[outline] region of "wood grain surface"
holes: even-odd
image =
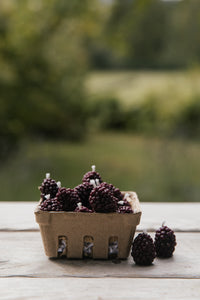
[[[119,261],[105,260],[80,260],[50,259],[45,256],[38,225],[35,223],[34,212],[37,202],[23,202],[19,203],[13,202],[0,202],[0,300],[33,300],[37,299],[80,300],[131,300],[135,299],[142,300],[161,300],[200,300],[200,203],[141,203],[142,211],[141,222],[136,231],[147,230],[154,238],[155,231],[165,219],[167,225],[175,230],[177,241],[177,246],[173,257],[168,259],[160,259],[156,258],[151,266],[145,267],[135,266],[131,256],[126,260]]]

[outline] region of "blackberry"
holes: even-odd
[[[93,185],[88,182],[85,182],[75,187],[74,189],[77,193],[83,205],[89,208],[91,207],[89,201],[89,196],[93,188]]]
[[[123,196],[119,188],[115,188],[114,186],[113,194],[119,201],[123,199]]]
[[[136,264],[141,265],[150,265],[153,261],[155,257],[156,256],[154,243],[150,235],[146,233],[140,233],[135,239],[132,245],[132,249],[131,254]]]
[[[56,197],[55,198],[47,199],[42,202],[40,206],[40,209],[43,211],[61,211],[63,210],[63,206],[61,202],[60,203]]]
[[[51,179],[50,177],[50,173],[48,173],[47,172],[46,177],[43,181],[41,186],[39,188],[41,192],[41,198],[44,199],[44,196],[48,194],[50,194],[50,197],[53,198],[55,197],[58,191],[58,186],[55,180]]]
[[[90,182],[91,179],[95,180],[95,184],[96,183],[100,182],[98,183],[102,183],[102,179],[99,173],[95,171],[95,167],[96,169],[95,165],[92,165],[92,171],[87,172],[83,177],[82,181],[83,183],[86,182]],[[97,182],[96,182],[96,178],[98,180]]]
[[[103,182],[102,185],[109,189],[115,198],[117,198],[117,201],[119,201],[123,199],[123,196],[119,188],[116,188],[114,185],[110,184],[106,183],[108,182]]]
[[[75,212],[87,212],[91,213],[94,212],[90,209],[84,206],[83,207],[81,202],[80,202],[78,203],[77,204],[77,208],[76,206]]]
[[[176,243],[176,237],[173,230],[172,230],[163,224],[162,227],[157,230],[155,236],[155,242],[154,242],[156,250],[156,255],[159,257],[167,258],[172,256],[175,249]]]
[[[58,193],[56,195],[57,199],[62,203],[64,211],[74,211],[76,207],[78,202],[80,202],[80,199],[77,193],[74,189],[67,188],[67,189],[63,187],[64,188],[59,189]]]
[[[117,200],[113,195],[111,191],[102,183],[103,184],[101,184],[93,189],[90,194],[89,201],[93,210],[96,212],[104,213],[115,212],[116,212],[117,208]]]
[[[127,213],[133,213],[133,211],[131,207],[131,206],[122,205],[120,206],[119,207],[117,211],[119,213],[124,213],[122,214]]]
[[[126,200],[121,200],[117,202],[118,208],[117,212],[120,213],[133,213],[133,211],[130,203],[125,199]]]

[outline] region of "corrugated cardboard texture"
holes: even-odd
[[[109,240],[112,240],[113,237],[118,240],[118,258],[123,259],[127,258],[129,254],[136,227],[140,223],[141,211],[139,201],[135,192],[125,192],[129,194],[129,201],[131,201],[132,208],[134,212],[133,214],[105,213],[93,213],[71,212],[47,212],[39,210],[39,204],[35,211],[36,220],[39,225],[46,255],[49,257],[57,257],[58,255],[59,239],[64,237],[66,241],[67,247],[64,254],[69,258],[83,258],[83,249],[84,241],[90,237],[94,244],[92,252],[92,257],[95,259],[108,259],[108,254]]]

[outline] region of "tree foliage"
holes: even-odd
[[[200,38],[199,34],[200,26],[200,1],[196,0],[169,1],[155,0],[116,0],[111,3],[110,14],[106,16],[102,29],[100,40],[104,46],[104,55],[101,56],[101,66],[97,60],[96,67],[105,67],[105,61],[107,67],[120,68],[184,68],[195,64],[199,64],[200,60]]]
[[[1,156],[6,154],[9,150],[13,148],[18,140],[22,137],[31,136],[35,136],[55,138],[79,139],[84,135],[85,113],[84,107],[85,95],[83,83],[86,67],[87,56],[83,41],[84,32],[82,28],[85,16],[87,16],[88,1],[41,0],[36,0],[32,1],[28,0],[8,1],[1,1],[0,20],[0,99],[1,103],[0,110],[0,140]]]

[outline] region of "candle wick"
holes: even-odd
[[[57,183],[58,188],[61,188],[61,182],[59,180]]]
[[[119,200],[121,201],[118,201],[119,206],[120,205],[124,205],[124,201],[123,200]]]
[[[82,203],[80,202],[78,202],[77,205],[80,210],[81,210],[82,206]]]
[[[93,165],[90,167],[92,168],[92,172],[95,172],[96,168],[96,167],[97,166]]]
[[[94,188],[97,186],[94,179],[91,179],[90,182],[90,184],[92,184]]]
[[[96,186],[98,186],[100,184],[99,179],[95,179]]]

